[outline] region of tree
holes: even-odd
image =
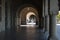
[[[60,23],[60,11],[57,16],[57,23]]]
[[[60,12],[57,16],[57,20],[60,20]]]

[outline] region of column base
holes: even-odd
[[[48,32],[49,34],[49,31],[48,30],[44,30],[44,33]]]
[[[57,40],[59,39],[55,36],[51,37],[48,37],[48,40]]]

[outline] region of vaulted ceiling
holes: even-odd
[[[15,6],[19,6],[25,4],[31,4],[37,7],[38,9],[41,8],[42,4],[42,0],[12,0],[13,5]]]
[[[44,0],[12,0],[12,6],[15,13],[16,13],[16,12],[19,8],[21,6],[25,4],[30,4],[34,6],[36,9],[37,7],[37,11],[38,10],[40,15],[39,16],[43,15],[42,14],[42,1]]]

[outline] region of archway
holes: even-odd
[[[32,25],[36,25],[38,23],[37,20],[38,22],[37,17],[34,12],[28,12],[26,16],[26,24],[29,25],[29,24]]]
[[[35,23],[32,24],[36,24],[39,25],[39,18],[37,9],[33,7],[27,6],[29,7],[23,7],[25,8],[21,9],[17,16],[16,21],[16,27],[17,25],[22,26],[26,26],[28,24],[27,19],[29,20],[29,18],[33,15],[35,18]]]

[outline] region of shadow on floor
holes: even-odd
[[[14,31],[10,32],[1,32],[0,40],[47,40],[48,36],[47,34],[49,33],[45,33],[40,30],[40,29],[33,27],[21,27],[20,30],[16,30],[14,33]]]

